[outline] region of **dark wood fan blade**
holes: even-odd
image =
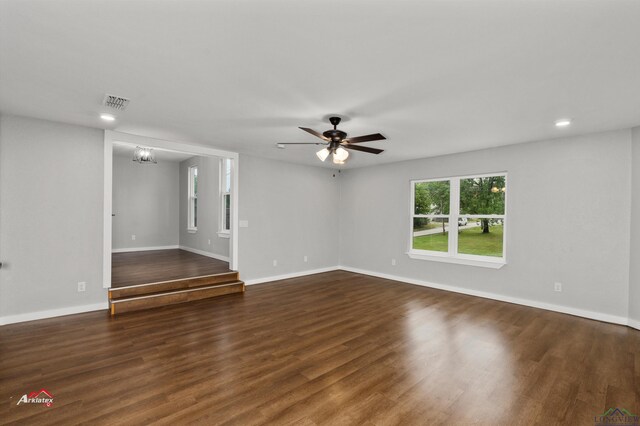
[[[354,137],[350,137],[344,140],[344,142],[351,143],[359,143],[373,141],[381,140],[385,140],[386,139],[382,134],[378,133],[374,134],[373,134],[362,136]]]
[[[320,133],[314,130],[309,128],[299,127],[300,129],[309,133],[315,136],[324,140],[329,141],[329,139],[324,136]]]
[[[379,154],[385,150],[379,149],[366,147],[355,145],[345,144],[341,144],[342,147],[349,149],[365,152],[375,154]]]

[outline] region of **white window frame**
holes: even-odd
[[[231,191],[233,168],[233,164],[231,158],[221,158],[219,164],[220,173],[219,186],[220,213],[219,218],[219,225],[218,236],[222,238],[229,238],[230,236],[231,223],[226,224],[226,210],[225,197],[231,197]],[[229,181],[229,186],[227,186],[227,178]],[[230,214],[229,222],[231,222],[231,216]],[[231,207],[231,198],[230,200],[230,209]],[[226,168],[228,163],[228,169]]]
[[[197,194],[196,189],[194,185],[194,177],[197,177],[198,169],[198,165],[193,165],[188,167],[188,195],[187,203],[188,207],[187,218],[187,231],[193,233],[197,232],[197,209],[196,211]]]
[[[460,264],[498,269],[507,264],[506,254],[507,250],[507,206],[508,189],[505,193],[505,212],[501,215],[476,215],[460,214],[460,181],[464,179],[481,178],[496,176],[503,176],[508,183],[508,176],[507,172],[490,173],[416,180],[410,180],[409,231],[409,249],[407,254],[410,258],[415,259]],[[503,257],[498,257],[464,254],[458,253],[458,233],[459,227],[458,220],[462,217],[472,219],[486,218],[491,219],[501,219],[503,223]],[[448,252],[443,252],[413,249],[413,220],[416,217],[441,218],[448,218],[449,223],[448,232]],[[448,181],[450,185],[450,202],[449,215],[416,215],[414,206],[415,198],[415,185],[420,182]]]

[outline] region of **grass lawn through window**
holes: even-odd
[[[484,235],[480,226],[467,229],[461,228],[458,239],[459,240],[458,253],[463,254],[480,255],[485,256],[502,257],[503,253],[503,225],[495,225],[490,227],[490,232]],[[413,249],[446,252],[448,251],[448,232],[414,237],[413,240]]]

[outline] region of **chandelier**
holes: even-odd
[[[153,150],[154,149],[137,146],[134,152],[133,161],[137,162],[141,164],[157,164]]]

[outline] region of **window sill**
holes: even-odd
[[[217,234],[219,238],[224,238],[229,239],[230,237],[230,232],[227,232],[221,231],[217,233]]]
[[[497,260],[481,260],[458,257],[452,257],[446,254],[441,255],[433,254],[428,254],[413,252],[407,252],[406,254],[413,259],[432,261],[457,264],[495,269],[499,269],[506,265],[506,263],[503,259]]]
[[[191,228],[187,228],[187,232],[190,233],[195,233],[197,232],[197,228],[193,229]]]

